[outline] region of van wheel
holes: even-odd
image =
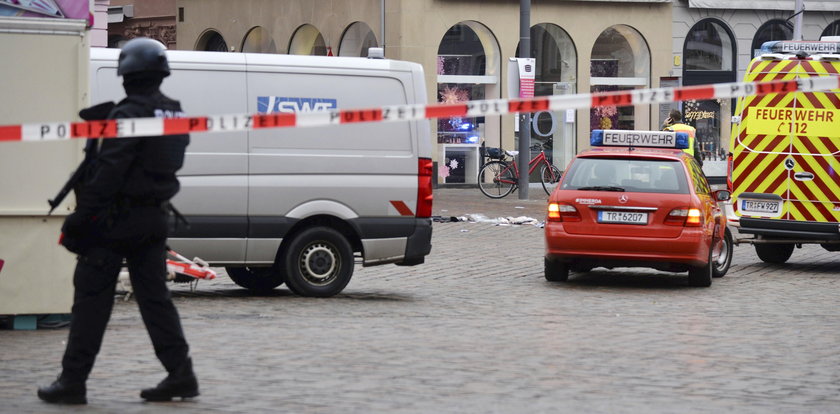
[[[690,267],[688,274],[688,282],[690,286],[697,287],[707,287],[711,286],[713,273],[714,263],[712,260],[712,250],[710,245],[709,258],[705,266],[697,267]]]
[[[563,282],[568,280],[569,274],[569,265],[566,263],[546,257],[544,260],[544,268],[545,278],[547,281],[558,282]]]
[[[754,244],[756,253],[761,260],[767,263],[780,264],[785,263],[791,256],[795,246],[794,244]]]
[[[259,292],[269,291],[283,284],[284,280],[283,275],[273,266],[271,267],[226,267],[227,274],[236,284],[247,289]]]
[[[733,247],[733,239],[730,231],[727,227],[723,241],[723,246],[718,259],[714,262],[713,271],[713,277],[718,278],[723,277],[727,273],[732,261]]]
[[[329,297],[340,293],[349,282],[353,272],[354,259],[351,246],[347,239],[336,230],[326,227],[315,227],[302,231],[293,238],[283,253],[283,262],[287,277],[286,281],[287,285],[292,292],[304,297]]]

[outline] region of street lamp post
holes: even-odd
[[[519,158],[518,162],[520,175],[518,184],[519,188],[519,200],[528,200],[529,180],[530,144],[530,131],[531,114],[528,112],[523,112],[519,120]],[[530,0],[520,0],[520,58],[530,58]]]

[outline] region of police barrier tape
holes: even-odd
[[[177,118],[130,118],[113,120],[77,122],[38,123],[0,126],[0,142],[19,141],[46,141],[79,138],[109,138],[154,136],[206,132],[221,132],[244,131],[270,128],[322,126],[368,122],[390,122],[455,117],[477,117],[522,112],[551,111],[609,106],[624,106],[646,104],[658,104],[689,100],[702,100],[740,97],[776,93],[810,92],[840,89],[840,76],[823,76],[790,80],[778,80],[762,82],[739,82],[679,87],[539,97],[520,99],[503,99],[479,100],[462,103],[422,105],[397,105],[378,108],[336,110],[313,112],[256,114],[235,114]]]

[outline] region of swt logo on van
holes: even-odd
[[[328,98],[283,97],[271,96],[258,96],[258,113],[285,113],[308,112],[325,111],[337,108],[337,100]]]

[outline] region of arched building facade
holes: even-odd
[[[519,2],[428,0],[292,0],[281,2],[269,0],[176,0],[178,49],[243,51],[365,57],[370,47],[384,47],[386,58],[419,62],[425,69],[428,102],[455,102],[463,100],[508,98],[509,59],[519,55]],[[531,1],[531,56],[536,59],[535,95],[540,96],[734,81],[740,79],[753,51],[753,41],[786,37],[785,22],[792,12],[744,5],[779,1],[681,0],[617,0]],[[589,146],[590,129],[607,127],[619,129],[658,129],[671,106],[682,108],[702,132],[706,152],[717,155],[727,145],[732,102],[714,101],[652,107],[648,105],[536,113],[530,126],[532,143],[543,144],[552,162],[562,170],[576,153]],[[481,144],[518,150],[518,122],[513,114],[503,116],[432,120],[431,126],[438,185],[461,185],[475,183]],[[818,13],[809,0],[809,11],[805,13],[805,39],[818,38],[822,32],[839,33],[840,3],[820,2]]]

